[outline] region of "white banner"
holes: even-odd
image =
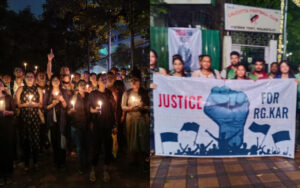
[[[254,32],[278,33],[280,33],[280,10],[269,9],[253,7],[230,4],[225,3],[225,30],[245,31]]]
[[[178,54],[182,56],[183,60],[185,63],[185,70],[189,71],[199,69],[200,64],[199,66],[198,56],[202,54],[202,40],[201,31],[200,29],[192,28],[169,28],[168,30],[169,62],[169,66],[171,70],[173,68],[172,63],[172,56],[176,54]]]
[[[297,83],[292,79],[283,79],[261,80],[254,81],[250,80],[221,80],[197,78],[191,78],[169,77],[158,75],[154,75],[154,83],[158,85],[154,92],[154,115],[155,147],[156,155],[183,157],[227,157],[280,156],[294,158],[295,128]]]

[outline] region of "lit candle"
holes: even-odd
[[[46,92],[44,88],[43,93],[44,95]]]
[[[89,85],[86,85],[86,89],[88,90],[89,89]]]
[[[4,100],[0,100],[0,111],[4,111],[5,109],[5,101]]]
[[[133,96],[132,95],[131,100],[134,106],[136,106],[136,103],[137,99]]]
[[[102,105],[102,101],[98,101],[98,104],[101,111]]]
[[[74,111],[75,109],[75,100],[72,100],[71,103],[73,107]]]
[[[55,96],[57,97],[59,93],[60,92],[55,92]]]
[[[99,110],[100,115],[102,112],[102,101],[100,100],[99,99],[98,104],[100,109]]]
[[[73,79],[74,75],[72,73],[71,76],[71,81]]]
[[[30,104],[32,101],[33,95],[29,95],[28,97],[29,101]]]
[[[25,71],[26,69],[27,63],[25,61],[24,63]]]
[[[35,71],[39,70],[38,69],[38,66],[35,66]]]

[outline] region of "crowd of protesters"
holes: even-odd
[[[298,67],[299,74],[294,74],[290,65],[288,61],[284,60],[279,63],[275,62],[271,63],[270,68],[270,73],[268,74],[265,70],[266,64],[264,59],[254,59],[252,64],[246,64],[241,62],[241,58],[239,53],[233,50],[230,54],[230,65],[220,72],[218,70],[212,69],[212,58],[208,55],[200,55],[199,58],[200,69],[190,72],[185,71],[184,66],[184,62],[181,56],[177,54],[172,56],[172,62],[173,66],[171,72],[166,71],[164,68],[158,67],[158,58],[157,54],[154,50],[150,50],[150,76],[151,78],[150,89],[154,89],[158,86],[153,82],[153,75],[158,74],[167,76],[190,77],[196,77],[216,79],[223,79],[250,80],[273,79],[279,79],[294,78],[298,85],[298,92],[297,115],[298,123],[300,123],[300,64]],[[150,110],[151,125],[150,123],[151,131],[151,152],[153,155],[154,151],[153,114],[152,107]],[[296,145],[300,145],[300,136],[298,136],[296,141]],[[296,148],[297,152],[298,150],[297,146]],[[149,93],[152,95],[152,92]]]
[[[25,174],[31,171],[38,171],[41,163],[40,158],[41,153],[48,151],[53,155],[53,161],[57,170],[64,170],[69,156],[78,160],[78,174],[89,173],[89,180],[94,183],[99,175],[95,174],[100,155],[103,155],[103,166],[102,181],[107,182],[111,181],[110,167],[114,157],[131,156],[132,163],[144,170],[148,170],[149,163],[149,114],[150,104],[149,95],[141,71],[135,68],[127,75],[126,69],[119,70],[114,67],[107,73],[99,74],[91,73],[87,71],[82,74],[78,73],[71,74],[69,67],[61,67],[59,74],[53,74],[52,67],[54,55],[52,50],[48,57],[47,71],[25,71],[19,67],[14,68],[13,78],[10,74],[0,75],[0,152],[0,186],[12,183],[14,167],[22,166]]]

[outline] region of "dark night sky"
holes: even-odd
[[[36,16],[37,16],[41,15],[43,11],[42,6],[43,2],[44,4],[46,0],[8,0],[8,5],[9,9],[11,9],[17,12],[18,12],[29,6],[31,10],[32,13]]]

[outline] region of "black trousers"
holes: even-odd
[[[24,124],[23,125],[21,128],[21,140],[20,138],[22,148],[22,152],[25,165],[25,167],[29,167],[31,158],[33,159],[33,163],[36,164],[38,162],[39,146],[39,138],[33,138],[34,133],[28,127],[32,125]],[[31,137],[32,137],[32,139],[28,138]]]
[[[60,128],[58,124],[54,124],[54,125],[50,127],[51,139],[51,141],[53,149],[54,158],[54,162],[59,168],[62,165],[64,165],[66,161],[66,150],[62,149],[61,146],[61,133]]]
[[[112,157],[112,128],[103,128],[100,126],[95,125],[94,129],[92,132],[93,137],[92,148],[92,165],[95,166],[98,164],[99,156],[102,150],[103,152],[104,150],[104,163],[105,165],[109,165],[111,163]]]

